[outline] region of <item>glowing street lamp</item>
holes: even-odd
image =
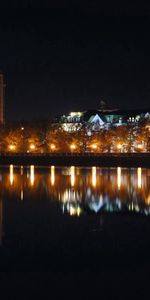
[[[122,146],[121,144],[117,144],[118,151],[119,150],[121,150]]]
[[[13,151],[15,150],[16,146],[12,144],[10,144],[9,147],[10,150]]]
[[[97,144],[92,144],[91,147],[94,151],[95,150],[97,149]]]
[[[57,147],[53,144],[50,145],[51,150],[55,150],[56,148]]]
[[[31,144],[30,147],[31,150],[35,150],[35,145],[33,144]]]
[[[137,147],[140,151],[141,150],[143,149],[143,145],[142,144],[138,144]]]
[[[70,147],[71,150],[75,150],[76,149],[76,145],[75,144],[71,144]]]

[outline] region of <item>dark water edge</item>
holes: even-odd
[[[29,164],[40,166],[40,165],[47,166],[45,165],[66,166],[72,166],[70,165],[79,166],[104,166],[113,167],[117,166],[128,167],[150,167],[150,153],[142,154],[138,153],[134,153],[130,154],[123,153],[121,154],[111,154],[93,155],[95,154],[87,155],[64,155],[60,154],[56,155],[1,155],[0,158],[0,164],[3,165],[13,164],[16,165],[31,165]]]

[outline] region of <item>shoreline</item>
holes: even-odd
[[[102,166],[115,167],[119,166],[124,167],[145,167],[150,168],[150,153],[117,153],[112,153],[108,154],[105,153],[101,154],[47,154],[41,154],[15,155],[14,154],[8,155],[0,155],[0,165],[7,165],[11,164],[16,165],[31,165],[44,166],[48,165],[63,166],[72,166],[70,165],[79,166]]]

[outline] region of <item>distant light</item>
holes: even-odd
[[[75,183],[75,167],[73,166],[72,165],[70,169],[71,175],[71,186],[74,187]]]
[[[34,165],[31,165],[30,168],[30,182],[33,187],[34,184],[35,177],[34,172]]]
[[[82,112],[71,112],[70,115],[72,117],[76,117],[74,116],[81,117],[82,116]]]
[[[15,145],[11,144],[10,146],[9,144],[9,149],[11,150],[15,150],[16,146],[15,148]]]
[[[96,187],[97,181],[96,167],[94,165],[92,168],[92,186],[95,187]]]
[[[14,172],[13,165],[10,165],[10,184],[13,185],[14,179]]]
[[[138,189],[141,189],[142,185],[142,169],[140,167],[137,169],[138,181]]]
[[[54,186],[55,182],[55,167],[53,166],[51,166],[51,185]]]
[[[24,129],[24,127],[21,127],[22,132]]]
[[[117,167],[117,180],[118,190],[120,190],[121,184],[121,167]]]
[[[34,150],[35,149],[35,145],[33,144],[31,144],[30,147],[31,150]]]
[[[96,144],[93,144],[92,143],[91,148],[96,149],[97,149],[97,145]]]
[[[142,144],[138,144],[137,147],[138,149],[142,149],[143,147],[143,145]]]
[[[71,144],[70,146],[71,150],[75,150],[76,149],[76,145],[75,144]]]
[[[144,200],[146,200],[146,204],[149,205],[150,205],[150,194],[148,194],[147,198]]]
[[[57,147],[53,144],[50,145],[51,150],[53,150]]]
[[[117,148],[120,149],[122,148],[122,145],[121,144],[117,144]]]
[[[76,209],[72,206],[70,206],[70,215],[72,216],[76,214]]]

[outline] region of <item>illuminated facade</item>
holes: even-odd
[[[107,129],[111,127],[116,127],[120,126],[133,125],[138,124],[141,120],[150,116],[149,112],[150,110],[127,110],[129,111],[115,109],[113,110],[90,110],[82,112],[72,112],[67,115],[63,115],[55,118],[53,121],[53,123],[61,124],[61,126],[65,131],[72,132],[80,130],[83,124],[85,124],[90,130],[94,131],[98,131],[101,129]]]

